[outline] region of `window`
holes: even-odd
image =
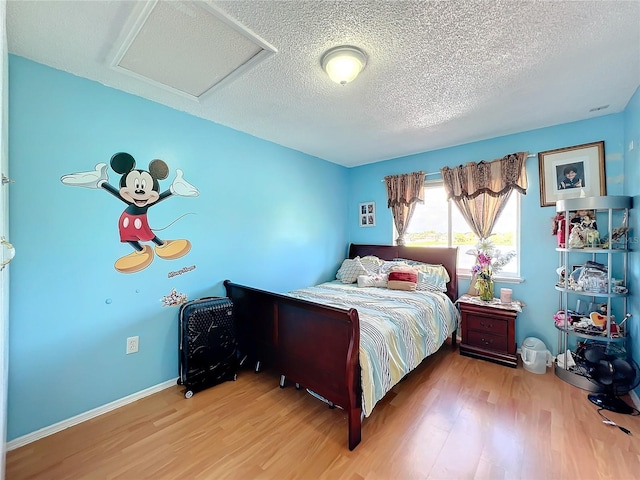
[[[471,230],[453,202],[447,201],[444,187],[441,180],[425,182],[425,199],[424,204],[417,203],[405,236],[405,245],[426,246],[458,246],[458,273],[463,274],[468,274],[475,260],[474,256],[466,254],[478,242],[478,238]],[[494,245],[503,252],[515,250],[516,256],[507,266],[496,275],[500,277],[519,277],[519,232],[520,194],[513,191],[493,230],[493,234],[490,238]]]

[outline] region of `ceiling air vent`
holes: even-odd
[[[156,1],[146,5],[125,40],[111,66],[117,70],[200,102],[205,95],[221,87],[275,53],[276,49],[255,35],[235,20],[213,6],[202,2]]]

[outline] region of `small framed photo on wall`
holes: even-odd
[[[365,202],[359,204],[359,223],[360,227],[371,227],[375,226],[375,202]]]

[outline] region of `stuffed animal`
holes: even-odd
[[[566,313],[564,310],[560,310],[555,314],[553,316],[556,326],[561,327],[565,327],[567,326],[567,322]]]
[[[590,315],[590,319],[594,325],[598,327],[603,328],[606,326],[607,317],[598,313],[599,312],[591,312]]]

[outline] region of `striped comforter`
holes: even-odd
[[[345,309],[356,308],[359,314],[361,332],[359,354],[362,373],[363,411],[365,416],[369,416],[377,402],[408,373],[420,364],[422,360],[437,350],[456,328],[458,321],[458,312],[454,305],[444,293],[424,291],[410,291],[391,290],[384,288],[358,288],[356,284],[345,284],[335,281],[291,292],[287,295],[306,300]]]

